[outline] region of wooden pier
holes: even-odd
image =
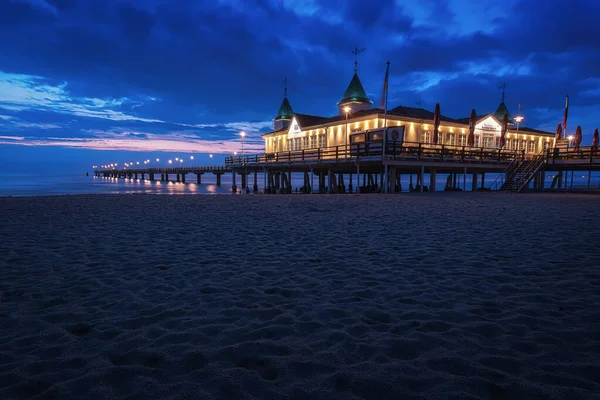
[[[435,191],[437,174],[448,174],[444,190],[466,190],[467,175],[471,175],[471,190],[499,190],[521,192],[528,190],[543,190],[545,174],[556,173],[552,188],[562,188],[567,178],[567,171],[600,171],[600,154],[591,147],[583,147],[577,150],[567,147],[557,147],[544,150],[537,154],[527,154],[522,150],[518,151],[416,143],[404,143],[400,146],[390,143],[383,152],[383,145],[361,144],[352,147],[340,146],[305,150],[226,157],[224,166],[197,166],[165,168],[148,168],[98,169],[94,171],[96,176],[143,179],[147,176],[149,180],[173,181],[185,183],[187,173],[196,174],[196,183],[201,183],[202,174],[211,173],[217,175],[217,185],[221,185],[221,176],[226,173],[232,173],[232,189],[237,193],[239,175],[241,190],[258,192],[258,179],[261,174],[266,183],[264,193],[292,193],[292,174],[303,174],[303,184],[298,191],[304,193],[364,193],[373,192],[394,193],[404,191]],[[409,175],[409,188],[401,188],[401,175]],[[499,174],[497,179],[486,184],[485,178],[487,173]],[[424,184],[425,175],[429,175],[429,187]],[[252,175],[253,183],[248,182]]]

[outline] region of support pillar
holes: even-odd
[[[254,193],[258,193],[258,170],[255,170],[253,176],[253,191]]]
[[[421,169],[421,170],[419,174],[420,186],[420,192],[423,192],[423,181],[424,171],[424,167],[422,164]]]
[[[466,183],[467,171],[467,167],[464,167],[463,180],[463,191],[466,191]]]
[[[235,193],[237,192],[236,177],[236,173],[234,169],[232,172],[232,192]]]
[[[184,183],[185,183],[186,173],[182,173],[181,176],[181,182]]]
[[[396,167],[390,167],[389,170],[390,177],[389,178],[390,188],[389,192],[392,193],[396,193]]]
[[[482,189],[485,188],[485,172],[482,172],[481,177],[481,187]]]
[[[349,180],[348,191],[349,193],[353,193],[353,187],[352,183],[353,173],[349,173]]]
[[[197,179],[197,184],[201,184],[202,182],[202,174],[200,173],[196,173]]]
[[[476,173],[472,174],[472,191],[476,191],[477,189],[477,183],[478,175],[479,174]]]
[[[221,186],[221,176],[222,174],[220,173],[215,174],[216,176],[216,184],[217,186]]]
[[[334,176],[332,171],[330,170],[328,170],[328,187],[327,192],[329,193],[333,193],[334,191]]]
[[[431,192],[435,192],[436,190],[436,169],[432,168],[430,172],[430,185],[429,189]]]

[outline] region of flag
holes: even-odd
[[[563,125],[565,137],[567,134],[567,121],[568,115],[569,101],[569,97],[567,94],[566,99],[566,103],[564,113]]]
[[[384,109],[386,108],[386,101],[388,89],[389,66],[390,64],[388,60],[387,64],[383,87],[382,95],[379,108]]]

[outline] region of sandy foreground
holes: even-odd
[[[188,196],[105,195],[21,198],[0,198],[0,399],[134,398],[313,399],[443,399],[588,399],[600,397],[600,198],[594,195],[474,193],[419,193],[398,195]]]

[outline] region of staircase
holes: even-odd
[[[542,151],[530,160],[522,160],[512,168],[506,170],[506,178],[499,190],[514,192],[521,192],[526,189],[529,183],[542,166],[544,165],[546,152]]]

